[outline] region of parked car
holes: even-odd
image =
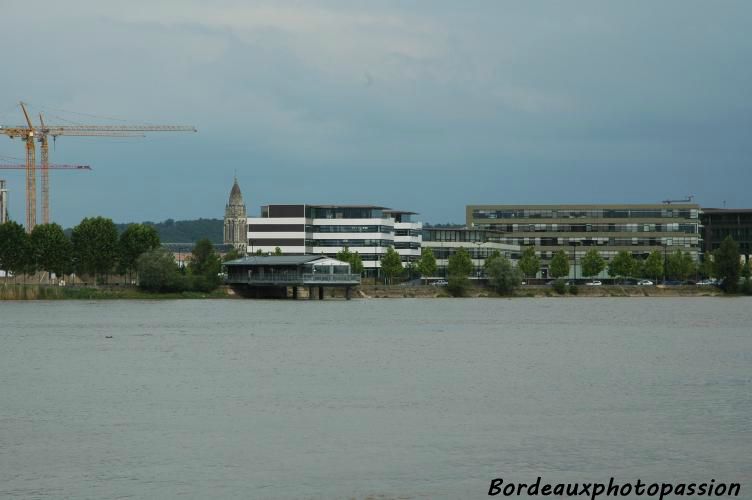
[[[637,284],[639,286],[653,286],[654,284],[654,282],[649,280],[643,279],[644,280],[639,280]]]
[[[431,285],[436,286],[446,286],[448,285],[448,281],[446,280],[437,280],[433,282],[432,281]]]
[[[717,285],[718,281],[715,279],[704,279],[699,281],[695,284],[698,286],[710,286]]]
[[[602,284],[603,283],[599,280],[593,280],[589,282],[586,282],[585,285],[587,286],[601,286]]]

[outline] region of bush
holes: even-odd
[[[746,295],[752,295],[752,280],[748,279],[745,279],[742,283],[740,287],[741,294],[742,293]]]
[[[137,259],[136,264],[139,280],[139,287],[144,290],[158,292],[177,292],[185,290],[188,288],[185,277],[180,274],[178,267],[174,260],[173,254],[161,247],[144,253]]]
[[[518,287],[522,279],[522,273],[515,267],[511,263],[507,258],[497,253],[486,260],[485,268],[489,283],[496,292],[501,295],[509,295]]]
[[[446,288],[451,295],[455,297],[462,297],[466,295],[470,287],[469,279],[465,276],[461,275],[450,275],[448,279],[448,284]]]
[[[566,282],[560,279],[558,279],[553,283],[553,287],[554,291],[560,295],[562,295],[566,293],[567,287]]]
[[[575,285],[571,285],[569,288],[569,293],[573,295],[578,295],[579,291],[579,288]]]

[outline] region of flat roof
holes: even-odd
[[[668,204],[662,203],[656,203],[654,204],[563,204],[519,205],[513,204],[509,205],[497,204],[476,204],[466,205],[466,209],[594,209],[603,208],[601,209],[640,208],[659,208],[674,209],[678,208],[699,209],[699,204],[675,203]]]
[[[261,207],[284,206],[303,206],[317,208],[370,208],[375,209],[390,210],[386,207],[374,205],[362,204],[322,204],[300,203],[271,203],[269,204],[261,205]]]

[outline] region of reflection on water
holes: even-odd
[[[606,481],[612,476],[625,482],[639,478],[648,481],[740,481],[752,489],[752,418],[752,301],[745,299],[575,299],[457,300],[446,299],[330,301],[19,302],[0,305],[0,497],[83,498],[344,498],[382,495],[386,498],[482,498],[494,476],[527,483],[542,475],[546,481]]]

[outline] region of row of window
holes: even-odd
[[[392,240],[372,239],[334,239],[318,240],[306,239],[306,246],[325,247],[387,247],[394,246],[394,242]]]
[[[499,240],[500,243],[516,245],[557,246],[566,246],[572,243],[582,246],[656,246],[668,245],[672,246],[695,247],[699,246],[699,238],[693,237],[653,238],[610,238],[606,237],[586,238],[524,238],[504,237]]]
[[[740,228],[722,228],[712,227],[710,232],[712,239],[722,241],[726,236],[730,236],[737,242],[752,240],[752,227]]]
[[[605,260],[611,260],[620,252],[616,251],[605,251],[599,250],[599,255]],[[651,254],[647,251],[632,251],[631,254],[634,258],[644,260]],[[549,260],[553,258],[555,251],[543,251],[539,253],[539,257],[543,260]],[[697,257],[697,253],[689,249],[681,249],[683,252],[688,252],[695,258]],[[578,268],[579,267],[583,254],[578,252],[576,256]],[[570,261],[572,260],[572,256],[571,252],[567,252],[567,256]],[[678,250],[676,249],[669,249],[669,253]]]
[[[387,216],[381,209],[369,207],[306,207],[306,217],[310,218],[333,219],[363,219],[386,218]]]
[[[486,259],[497,251],[489,248],[481,248],[475,247],[473,248],[465,248],[465,251],[470,255],[471,259]],[[455,247],[430,247],[436,259],[447,259],[458,251],[459,248]],[[513,259],[519,259],[519,252],[500,251],[501,255]]]
[[[679,232],[691,234],[698,233],[698,224],[694,223],[642,224],[635,223],[625,224],[615,224],[596,223],[592,224],[492,224],[493,229],[506,233],[525,232]]]
[[[422,230],[416,229],[395,229],[394,232],[395,236],[412,236],[416,237],[422,235]]]
[[[394,234],[395,232],[393,226],[377,225],[306,225],[306,231],[310,233],[371,233]]]
[[[423,241],[448,242],[485,242],[492,237],[501,234],[493,231],[479,230],[453,230],[431,229],[423,229],[422,236]]]
[[[522,219],[539,218],[543,219],[564,218],[685,218],[698,219],[699,209],[679,209],[666,207],[658,209],[569,209],[472,209],[472,215],[474,219]]]
[[[422,245],[418,242],[395,242],[394,244],[394,248],[397,249],[420,249]]]
[[[364,262],[373,262],[380,261],[384,254],[363,253],[359,253],[360,258]],[[402,255],[404,256],[400,256],[402,262],[415,262],[420,258],[416,256],[406,256]],[[321,255],[325,255],[329,257],[336,258],[336,253],[324,253]]]

